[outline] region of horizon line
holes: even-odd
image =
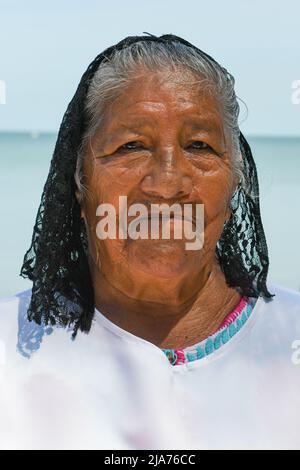
[[[36,138],[41,135],[58,135],[59,130],[56,131],[52,130],[41,130],[43,131],[37,130],[17,130],[19,129],[13,130],[12,129],[6,130],[1,130],[0,128],[0,134],[26,134],[30,135],[34,138],[35,137]],[[244,135],[247,135],[248,138],[283,138],[296,139],[300,139],[300,133],[299,135],[293,134],[272,134],[268,133],[264,134],[256,133],[249,133],[243,132]]]

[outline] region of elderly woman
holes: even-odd
[[[175,35],[138,37],[128,37],[97,56],[84,74],[63,118],[35,226],[31,246],[24,258],[22,275],[32,280],[33,288],[1,302],[0,421],[0,443],[1,448],[121,449],[296,448],[300,448],[300,370],[298,349],[300,336],[300,294],[267,281],[269,260],[260,214],[257,175],[250,148],[238,126],[239,107],[235,93],[233,77],[211,57]],[[117,229],[121,227],[120,196],[130,208],[135,204],[148,208],[162,204],[193,207],[189,222],[202,246],[187,250],[187,236],[164,238],[160,227],[157,237],[126,237],[98,228],[108,206],[115,209]],[[173,235],[184,217],[172,215],[167,224]],[[202,232],[197,225],[195,206],[203,207],[204,224]],[[125,217],[127,225],[134,214],[129,210]],[[161,220],[151,213],[146,219]]]

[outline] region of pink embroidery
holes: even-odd
[[[181,349],[175,349],[175,352],[177,356],[177,359],[175,365],[180,364],[186,363],[185,362],[185,355],[183,350]]]
[[[246,297],[244,296],[243,296],[240,301],[239,303],[234,310],[227,315],[221,325],[217,330],[216,332],[217,332],[231,324],[238,316],[243,309],[247,303]]]

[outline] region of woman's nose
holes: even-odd
[[[166,164],[159,164],[148,174],[143,179],[141,185],[142,190],[149,195],[161,197],[165,199],[177,198],[181,198],[191,193],[192,189],[192,180],[190,176],[186,174],[174,163],[169,162]]]

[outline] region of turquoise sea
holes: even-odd
[[[0,297],[8,296],[31,286],[30,281],[22,279],[19,275],[24,253],[30,244],[33,226],[42,191],[47,175],[56,138],[56,134],[4,133],[0,133],[0,214],[1,220],[0,243]],[[300,253],[299,249],[300,231],[300,138],[248,137],[256,163],[259,177],[261,200],[261,212],[269,249],[270,261],[269,280],[300,291]]]

